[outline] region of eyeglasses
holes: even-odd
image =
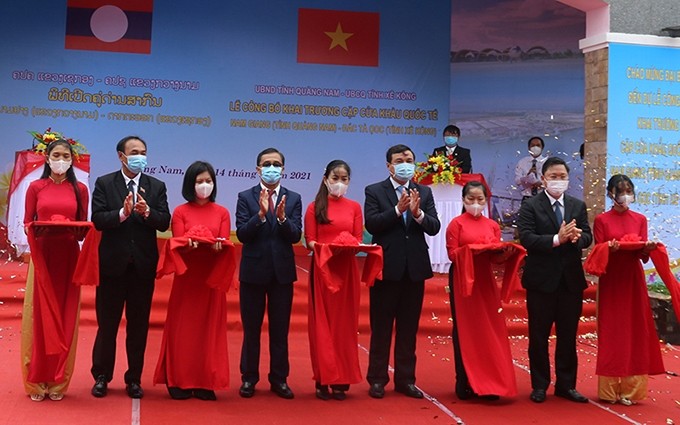
[[[283,164],[277,161],[271,162],[273,161],[266,161],[259,166],[262,167],[268,167],[272,166],[277,167],[282,167],[283,165]]]

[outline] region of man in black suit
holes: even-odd
[[[96,291],[96,309],[98,328],[92,355],[93,363],[91,370],[95,383],[91,392],[94,397],[104,397],[107,393],[107,385],[112,379],[115,361],[117,333],[124,308],[127,322],[126,331],[126,346],[128,369],[124,376],[127,394],[132,398],[142,398],[141,380],[158,256],[156,232],[168,230],[170,219],[165,183],[142,173],[146,165],[146,144],[140,137],[130,136],[122,139],[117,146],[118,157],[122,165],[121,170],[99,177],[96,181],[92,199],[92,220],[96,228],[103,232],[99,248],[100,270],[100,283]]]
[[[555,354],[555,395],[577,402],[588,402],[587,398],[576,391],[577,365],[576,339],[579,320],[582,311],[583,291],[587,286],[582,264],[582,251],[592,243],[592,235],[584,202],[564,194],[568,186],[569,168],[561,158],[550,157],[542,165],[542,181],[546,191],[528,199],[521,205],[518,223],[521,244],[528,250],[521,284],[526,289],[529,326],[529,353],[532,387],[531,400],[538,403],[545,401],[547,389],[550,383],[549,340],[552,325],[555,324],[557,340]]]
[[[370,313],[371,335],[367,379],[370,385],[369,396],[381,399],[384,395],[384,386],[389,382],[388,365],[393,327],[396,321],[394,357],[394,374],[395,390],[415,398],[422,398],[424,394],[415,386],[416,340],[424,292],[424,280],[433,276],[427,245],[423,234],[436,235],[441,228],[431,190],[412,181],[415,167],[415,158],[412,150],[406,145],[397,145],[388,149],[386,157],[390,177],[381,182],[370,185],[365,189],[365,227],[372,236],[373,243],[382,246],[384,258],[383,279],[376,281],[374,286],[370,288]]]
[[[266,305],[269,324],[270,370],[268,377],[271,390],[282,398],[291,399],[295,397],[287,382],[289,371],[288,346],[288,336],[293,295],[293,282],[297,280],[293,247],[302,237],[302,207],[300,195],[281,186],[280,181],[285,163],[284,155],[274,148],[268,148],[258,154],[256,167],[261,179],[259,184],[238,194],[236,217],[237,237],[243,244],[240,272],[240,306],[244,335],[241,354],[240,369],[242,377],[242,384],[239,391],[241,397],[249,398],[254,395],[256,385],[259,380],[260,336]]]
[[[470,150],[462,147],[458,145],[460,137],[460,129],[454,125],[448,125],[443,132],[443,137],[445,145],[435,148],[432,154],[434,156],[442,155],[451,156],[458,161],[458,165],[461,169],[463,173],[472,173],[472,164]]]

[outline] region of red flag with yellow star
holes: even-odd
[[[298,37],[297,62],[304,63],[368,66],[378,66],[379,58],[379,13],[299,8],[298,14]]]

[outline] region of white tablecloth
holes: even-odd
[[[446,229],[451,220],[461,214],[463,209],[462,192],[463,186],[460,185],[438,184],[429,186],[431,188],[441,226],[440,232],[434,236],[425,235],[429,248],[429,253],[433,271],[436,273],[448,273],[451,263],[448,257],[446,246]],[[483,215],[488,216],[488,208],[483,211]]]

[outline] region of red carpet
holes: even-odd
[[[384,400],[374,400],[367,396],[368,385],[364,383],[353,386],[345,402],[315,400],[306,333],[307,272],[309,258],[300,255],[298,259],[300,280],[296,287],[290,344],[291,375],[288,382],[297,395],[294,401],[283,400],[270,393],[266,382],[260,382],[254,398],[248,400],[238,397],[241,332],[238,308],[238,291],[233,287],[229,293],[229,342],[232,388],[218,393],[218,402],[204,402],[197,400],[175,401],[170,399],[164,387],[150,385],[157,358],[171,279],[165,278],[157,282],[144,378],[145,396],[138,405],[125,395],[122,377],[125,367],[123,331],[119,335],[119,352],[115,378],[105,399],[95,399],[89,393],[93,381],[89,374],[91,350],[95,331],[94,288],[84,288],[77,362],[74,379],[64,401],[34,403],[24,394],[19,369],[19,335],[26,265],[18,263],[0,264],[0,424],[169,424],[253,423],[258,424],[301,424],[322,422],[326,424],[454,424],[458,421],[467,424],[625,424],[680,424],[679,377],[670,374],[651,377],[650,382],[650,398],[635,406],[603,405],[596,400],[596,378],[593,374],[597,347],[594,320],[584,319],[579,342],[579,390],[593,401],[586,405],[579,405],[551,396],[540,406],[529,401],[530,384],[527,366],[523,300],[519,299],[504,307],[513,336],[511,340],[520,395],[516,398],[490,402],[476,401],[460,402],[453,394],[454,377],[447,296],[443,290],[447,277],[438,276],[428,281],[418,344],[418,386],[431,397],[427,400],[413,400],[393,392],[390,385]],[[665,345],[663,358],[667,370],[680,372],[680,348]],[[368,294],[362,294],[362,312],[359,342],[362,347],[368,347]],[[261,372],[265,377],[268,363],[265,333]],[[360,349],[361,370],[366,370],[367,353]],[[592,315],[594,307],[586,304],[584,316]]]

